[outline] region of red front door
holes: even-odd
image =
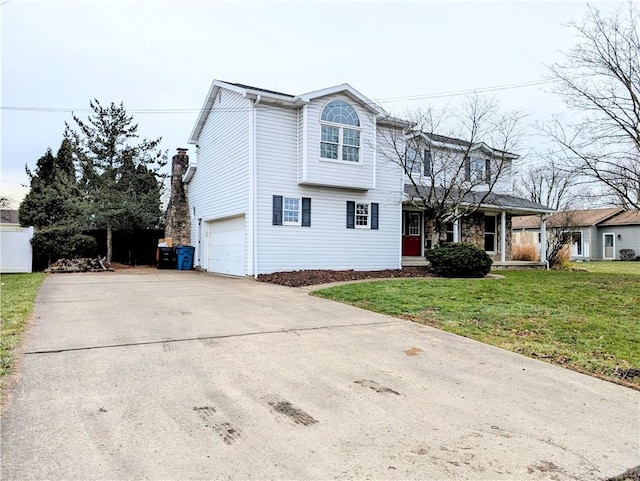
[[[405,212],[403,214],[403,231],[402,254],[404,256],[421,256],[421,231],[420,226],[421,214],[418,212]]]

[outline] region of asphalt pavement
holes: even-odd
[[[134,269],[111,273],[48,275],[37,298],[33,323],[29,328],[18,380],[5,407],[1,423],[2,480],[187,480],[240,479],[602,480],[640,464],[640,392],[427,327],[310,296],[305,290],[195,272]]]

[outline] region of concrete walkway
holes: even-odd
[[[48,276],[38,297],[19,382],[2,420],[2,480],[99,480],[285,479],[368,479],[601,480],[640,464],[639,392],[423,326],[312,297],[302,290],[192,272],[144,269],[109,273]]]

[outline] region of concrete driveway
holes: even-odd
[[[190,272],[144,269],[109,273],[48,276],[39,295],[18,384],[2,420],[2,476],[3,480],[186,479],[509,479],[595,480],[614,476],[640,463],[639,392],[426,327],[308,296],[303,290]]]

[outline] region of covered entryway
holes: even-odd
[[[210,272],[243,276],[246,274],[245,265],[245,218],[244,215],[227,219],[208,222],[208,231],[207,270]]]
[[[403,228],[402,251],[402,256],[421,256],[421,213],[419,212],[403,211]]]

